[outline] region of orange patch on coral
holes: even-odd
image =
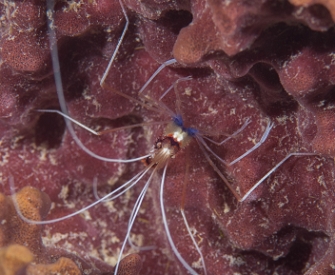
[[[23,246],[15,244],[14,244],[7,247],[3,248],[0,249],[0,274],[5,275],[14,275],[18,272],[24,269],[29,263],[33,261],[34,256],[33,255],[29,250],[29,249]]]
[[[141,258],[138,254],[131,254],[122,259],[119,265],[118,272],[119,275],[138,275],[142,267],[142,263]]]
[[[2,206],[0,215],[2,219],[6,221],[0,231],[0,245],[7,245],[12,243],[19,244],[29,247],[30,249],[37,258],[41,253],[42,249],[41,234],[41,226],[38,225],[28,224],[19,218],[14,207],[13,202],[10,198],[6,198],[2,193],[0,196],[0,201]],[[18,206],[24,216],[29,219],[39,221],[43,219],[49,211],[51,202],[48,196],[44,193],[33,187],[25,187],[18,192],[15,196]]]
[[[75,263],[71,260],[67,258],[62,257],[55,262],[56,263],[51,264],[47,264],[29,265],[27,269],[27,275],[33,275],[37,274],[50,275],[60,274],[65,275],[79,275],[82,273],[81,272]]]
[[[47,214],[50,208],[51,203],[47,194],[32,187],[25,187],[15,194],[13,198],[7,197],[0,193],[0,218],[2,221],[2,226],[0,229],[0,246],[10,245],[7,247],[0,249],[0,275],[14,275],[26,268],[26,273],[22,274],[33,275],[37,274],[46,275],[56,274],[69,275],[79,275],[81,272],[75,263],[70,259],[62,257],[57,260],[57,262],[50,264],[33,264],[34,257],[36,262],[47,262],[50,260],[48,257],[41,240],[42,226],[27,223],[18,216],[12,200],[15,198],[17,206],[25,217],[30,220],[41,221]]]

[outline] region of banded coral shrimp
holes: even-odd
[[[182,139],[193,137],[197,134],[197,130],[192,128],[184,128],[182,120],[180,116],[174,114],[173,119],[173,123],[169,125],[168,129],[165,135],[158,141],[156,141],[156,146],[158,147],[160,143],[164,143],[167,137],[169,139],[168,144],[168,153],[163,153],[160,157],[161,148],[157,148],[157,155],[152,155],[151,153],[152,160],[148,160],[149,168],[144,170],[133,178],[134,180],[127,182],[132,186],[138,182],[149,170],[151,168],[155,166],[154,171],[151,175],[144,190],[146,191],[151,178],[154,175],[155,171],[161,165],[160,161],[164,166],[164,172],[162,180],[162,188],[164,182],[166,171],[167,166],[166,162],[171,156],[176,154],[179,148],[174,151],[175,147],[170,143],[172,137],[168,136],[171,132],[178,136],[172,138],[178,141],[177,147],[182,147],[181,144],[189,142]],[[112,192],[106,196],[87,207],[69,215],[69,216],[51,220],[47,221],[36,222],[28,220],[21,215],[21,217],[28,222],[35,224],[47,224],[61,221],[82,212],[104,200],[111,196],[116,192]],[[191,273],[196,274],[194,270],[183,260],[179,254],[179,258],[183,264]],[[261,141],[262,143],[271,129],[271,125],[269,123]],[[249,124],[248,120],[234,135],[236,135],[240,132]],[[161,203],[162,211],[164,211],[163,202],[163,189],[161,189],[161,197],[160,201]],[[167,235],[170,236],[170,244],[174,247],[174,251],[178,256],[178,251],[171,240],[170,234]],[[168,115],[171,116],[171,110],[167,109],[167,106],[160,104],[155,107],[165,107],[166,110],[169,110]],[[168,233],[168,228],[165,217],[164,220],[165,229]],[[146,158],[148,159],[148,155],[134,160],[128,160],[131,161],[136,161],[140,159]],[[117,162],[116,160],[104,158],[103,160]],[[185,216],[184,211],[182,211],[183,217],[186,224],[187,222]],[[143,200],[145,192],[143,192],[139,199]],[[128,222],[132,225],[135,219],[131,218],[132,219]],[[200,251],[193,238],[192,238],[194,243],[196,246],[198,251]],[[43,112],[60,112],[49,110],[51,111],[45,110]],[[258,147],[261,143],[257,143],[253,148]],[[138,212],[139,208],[137,207],[134,211]],[[82,125],[79,126],[83,127],[87,130],[89,129]],[[131,215],[135,218],[137,213]],[[130,227],[128,230],[128,235],[130,232],[131,226]],[[190,232],[190,229],[187,225],[188,232]],[[163,160],[158,160],[161,156]],[[179,79],[176,83],[181,81]],[[71,118],[67,117],[67,118],[72,120]],[[182,137],[183,134],[186,137]],[[124,188],[126,184],[122,186]],[[124,192],[117,195],[118,196]],[[18,210],[19,214],[21,212]],[[125,242],[122,244],[125,245]],[[121,251],[122,253],[123,247]]]
[[[171,173],[170,170],[169,173]],[[159,131],[154,131],[157,132]],[[180,247],[179,249],[181,249]],[[173,173],[172,174],[173,176]]]

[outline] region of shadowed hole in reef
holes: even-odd
[[[296,234],[296,238],[292,245],[288,254],[277,262],[280,262],[290,270],[299,273],[303,272],[306,267],[307,263],[310,262],[310,257],[312,253],[314,244],[319,242],[318,246],[323,247],[325,253],[328,247],[327,235],[322,232],[309,232],[305,229],[299,229],[295,228]],[[324,253],[322,255],[318,255],[321,257]],[[321,246],[320,241],[322,244]]]
[[[180,30],[185,27],[189,25],[192,22],[193,18],[192,14],[190,12],[183,10],[178,11],[174,10],[170,10],[165,13],[164,16],[157,21],[157,24],[162,25],[168,28],[172,32],[175,34],[179,34]]]
[[[306,267],[316,263],[326,252],[329,246],[329,238],[324,232],[309,232],[308,230],[291,226],[288,226],[283,228],[278,232],[271,236],[270,239],[279,240],[282,241],[278,243],[279,247],[275,248],[280,253],[286,251],[288,252],[276,260],[271,257],[267,256],[260,252],[255,250],[245,251],[241,251],[234,256],[243,260],[243,261],[257,265],[258,263],[265,262],[268,270],[278,270],[278,268],[283,271],[290,272],[290,271],[295,272],[292,274],[304,274],[306,271]],[[284,247],[288,246],[288,250]],[[258,258],[258,262],[254,260]],[[317,258],[315,253],[315,252],[317,252]]]
[[[35,142],[37,146],[42,145],[49,149],[54,149],[58,148],[61,144],[63,136],[66,130],[66,126],[64,118],[60,115],[55,113],[42,113],[38,120],[36,124],[35,131]],[[98,125],[102,127],[101,130],[102,130],[106,127],[108,127],[104,130],[126,126],[129,126],[143,122],[141,118],[133,115],[128,115],[130,116],[126,116],[112,120],[105,118],[99,118],[91,119],[91,121],[87,127],[93,129]],[[139,135],[141,126],[136,126],[138,127],[130,128],[133,133]],[[108,138],[108,136],[113,135],[113,133],[106,133],[99,137],[102,138]],[[58,108],[48,108],[51,110],[54,110]],[[79,126],[75,126],[75,128],[80,128]],[[83,132],[87,130],[82,129]],[[142,140],[138,140],[139,143]]]
[[[37,146],[41,145],[45,146],[49,149],[55,149],[59,147],[61,143],[64,132],[66,127],[64,119],[60,115],[53,113],[42,113],[37,122],[35,129],[35,141]]]
[[[335,104],[335,86],[326,84],[322,86],[317,90],[317,93],[312,93],[309,95],[305,96],[305,98],[310,104],[315,106],[315,107],[324,109],[324,110],[333,108]]]
[[[322,24],[326,26],[332,26],[333,23],[331,15],[328,9],[324,6],[320,4],[315,4],[308,7],[307,8],[310,14],[314,17],[313,20],[316,24]]]
[[[312,250],[312,244],[304,241],[302,239],[298,238],[293,244],[288,255],[285,258],[284,266],[285,265],[290,270],[292,270],[296,272],[302,272],[309,258],[310,254]]]
[[[310,232],[303,228],[299,228],[291,226],[287,226],[279,231],[276,235],[277,235],[281,238],[285,235],[293,234],[292,236],[294,241],[292,241],[288,252],[285,256],[280,258],[276,261],[272,262],[277,266],[281,266],[286,267],[287,270],[291,270],[298,274],[302,274],[305,270],[306,266],[316,263],[313,260],[317,261],[318,259],[310,259],[312,254],[313,250],[323,251],[324,253],[319,253],[319,259],[320,259],[327,250],[329,241],[328,243],[327,239],[329,238],[325,233],[321,232]],[[317,245],[317,248],[313,247]]]
[[[278,75],[275,69],[271,65],[261,62],[257,63],[250,69],[249,74],[258,85],[257,100],[263,108],[269,114],[275,116],[279,116],[284,110],[293,112],[297,110],[298,104],[293,97],[288,94],[283,87],[281,83]]]

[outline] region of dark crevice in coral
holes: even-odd
[[[59,115],[54,113],[42,113],[37,122],[35,128],[35,140],[37,147],[42,145],[49,149],[55,149],[59,147],[62,141],[63,136],[65,132],[65,122],[63,118]]]
[[[239,254],[242,258],[248,258],[249,255],[258,255],[259,259],[267,259],[267,265],[270,269],[277,270],[279,269],[286,272],[286,274],[293,272],[293,274],[303,274],[307,265],[315,260],[320,259],[327,250],[328,246],[328,236],[322,232],[311,232],[305,229],[292,226],[288,226],[283,228],[273,236],[276,241],[279,246],[283,245],[283,247],[277,247],[279,253],[282,249],[286,250],[285,247],[289,245],[289,249],[285,255],[277,260],[275,260],[268,256],[266,256],[258,251],[240,251]],[[319,253],[317,256],[314,255],[315,251]]]
[[[188,11],[182,10],[168,10],[160,19],[156,21],[157,24],[165,27],[171,31],[173,33],[177,35],[180,31],[181,29],[187,26],[192,22],[193,18],[192,14]]]
[[[261,63],[257,63],[250,69],[249,74],[251,74],[257,82],[261,84],[264,89],[276,91],[281,90],[283,90],[282,86],[279,79],[277,72],[275,71],[273,67],[265,63],[259,62]]]
[[[271,26],[262,32],[260,36],[257,38],[252,46],[252,50],[256,59],[258,59],[261,57],[269,59],[275,64],[280,60],[288,60],[290,56],[300,53],[303,47],[310,42],[310,36],[313,32],[308,28],[300,24],[296,25],[289,25],[285,23],[281,22]],[[242,55],[250,55],[246,52]]]
[[[267,25],[269,26],[277,24],[279,21],[283,21],[287,18],[289,14],[291,14],[294,9],[294,7],[286,1],[269,1],[262,5],[261,12],[265,14],[272,14],[269,16],[265,17],[258,15],[250,15],[245,18],[240,23],[241,26],[247,26],[241,29],[241,33],[248,35],[252,34],[257,35],[265,28],[263,27]]]
[[[291,14],[294,9],[294,6],[292,5],[287,1],[267,1],[269,2],[265,2],[262,6],[262,11],[265,12],[265,11],[271,13],[269,14],[284,15]]]
[[[334,26],[327,31],[322,33],[314,31],[310,31],[309,35],[307,36],[308,40],[309,43],[307,45],[313,49],[314,54],[314,58],[318,57],[319,54],[328,54],[333,51],[333,50],[335,46],[334,35],[335,31]],[[323,61],[327,61],[326,57]]]
[[[183,10],[176,11],[172,10],[167,10],[169,11],[164,12],[162,17],[156,20],[151,20],[144,17],[140,17],[136,24],[138,26],[138,30],[141,39],[145,48],[151,55],[154,59],[160,63],[172,58],[173,47],[181,29],[189,25],[192,21],[192,15],[190,12]]]
[[[295,231],[296,237],[290,248],[290,249],[287,255],[276,262],[281,265],[285,265],[289,269],[294,271],[298,273],[302,273],[306,265],[310,260],[310,257],[313,250],[314,241],[318,240],[326,244],[328,236],[321,232],[310,232],[305,229],[290,226],[283,228],[280,232],[288,231],[292,230]],[[319,252],[318,258],[319,256],[319,260],[322,256],[321,251],[317,251]],[[324,250],[329,246],[325,245]],[[322,252],[324,253],[327,251],[325,250]]]
[[[211,61],[211,63],[213,63],[220,61],[220,63],[223,62],[226,63],[224,64],[228,63],[228,55],[226,54],[222,51],[216,51],[212,52],[209,52],[202,56],[202,61],[207,62],[207,61]],[[212,64],[214,65],[216,64]]]
[[[309,105],[314,107],[315,108],[321,108],[326,110],[327,108],[331,109],[334,108],[335,104],[335,85],[331,85],[331,86],[319,88],[317,93],[314,93],[309,96],[307,95],[304,99]]]
[[[54,10],[55,14],[56,12],[68,9],[68,2],[70,1],[56,1],[54,6]]]
[[[297,236],[295,240],[292,244],[288,254],[282,258],[277,261],[280,265],[285,265],[289,269],[294,271],[298,273],[302,273],[311,255],[313,248],[313,242],[315,239],[319,239],[325,242],[327,237],[324,233],[320,232],[310,232],[305,229],[293,228],[293,230],[296,230],[296,236]],[[321,254],[317,256],[321,258]]]
[[[332,19],[331,15],[328,9],[324,6],[320,4],[314,4],[316,5],[312,5],[306,8],[307,11],[312,20],[310,20],[313,25],[318,27],[320,28],[324,28],[324,26],[332,26],[334,23]]]
[[[91,36],[83,38],[72,38],[68,37],[62,40],[60,43],[59,51],[60,65],[64,90],[67,101],[80,97],[86,84],[86,78],[85,74],[78,75],[80,64],[84,60],[86,56],[97,55],[101,55],[100,50],[104,42],[104,37],[103,33],[96,33]],[[92,68],[87,67],[86,70],[88,71]]]
[[[282,86],[277,73],[271,65],[261,62],[256,64],[250,69],[249,73],[257,84],[258,86],[256,98],[259,103],[260,107],[267,113],[272,116],[280,116],[283,112],[287,113],[296,111],[298,107],[298,103],[294,100],[293,96],[289,95]]]
[[[113,33],[113,37],[107,37],[106,33],[102,28],[94,27],[79,37],[68,37],[62,38],[59,42],[59,57],[64,91],[67,102],[80,98],[85,90],[89,85],[90,79],[90,74],[94,73],[94,69],[91,65],[91,62],[86,61],[93,56],[100,57],[104,54],[102,50],[109,39],[113,39],[115,42],[115,48],[119,37],[121,36],[122,29]],[[121,62],[128,58],[140,45],[136,38],[135,31],[134,19],[131,15],[129,18],[130,22],[126,35],[114,62]],[[112,55],[113,48],[110,53],[110,56],[105,56],[107,61]]]
[[[199,79],[204,78],[209,76],[214,73],[213,72],[211,69],[207,68],[172,68],[172,70],[173,70],[181,76],[179,77],[184,77],[191,76],[193,80],[194,79]]]
[[[118,40],[121,35],[122,29],[112,34],[112,37],[108,37],[106,33],[102,28],[95,27],[87,31],[82,35],[78,37],[63,37],[58,43],[58,51],[64,90],[67,102],[80,97],[84,91],[84,87],[88,87],[90,76],[94,69],[91,65],[91,62],[86,61],[93,56],[100,57],[106,53],[101,52],[106,46],[107,41],[111,39],[115,42],[115,46],[111,49],[110,56],[106,56],[107,61],[110,58]],[[117,61],[121,62],[135,51],[139,43],[136,39],[136,35],[134,36],[136,26],[134,24],[134,18],[130,15],[130,24],[123,42],[116,57]]]

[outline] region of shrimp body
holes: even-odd
[[[174,158],[179,151],[187,146],[198,132],[198,130],[194,128],[187,128],[183,126],[182,116],[178,115],[173,117],[171,122],[165,127],[164,135],[157,138],[155,142],[153,152],[144,162],[148,165],[152,163],[159,168],[163,167],[169,158]]]

